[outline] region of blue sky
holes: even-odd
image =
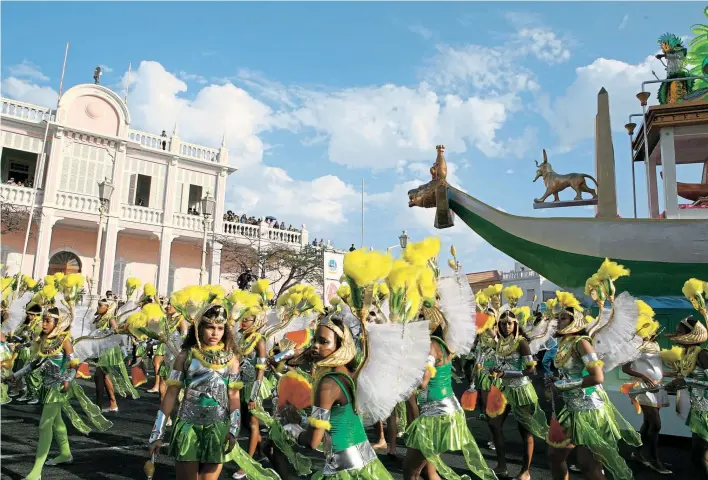
[[[439,232],[446,246],[455,243],[466,271],[511,267],[510,259],[487,245],[463,225],[441,232],[433,231],[432,211],[408,210],[405,191],[428,179],[427,168],[435,161],[435,144],[446,143],[452,181],[477,198],[509,213],[534,216],[592,216],[589,208],[533,211],[532,200],[543,192],[541,183],[531,183],[543,147],[557,171],[594,173],[592,137],[596,94],[602,85],[609,91],[613,121],[620,214],[628,218],[632,213],[628,140],[623,128],[627,115],[641,110],[634,96],[642,81],[652,79],[651,70],[663,77],[662,67],[651,57],[658,49],[656,38],[668,31],[690,39],[692,23],[706,23],[702,3],[672,3],[671,15],[664,15],[655,3],[276,3],[2,3],[2,95],[54,107],[66,40],[71,43],[64,87],[90,82],[95,65],[105,65],[102,83],[123,93],[128,65],[132,64],[129,104],[134,127],[156,133],[177,123],[183,140],[216,146],[225,132],[232,163],[241,169],[230,177],[226,207],[258,216],[276,215],[287,223],[306,224],[313,237],[330,239],[341,248],[360,243],[361,180],[366,182],[365,244],[379,249],[395,244],[403,228],[415,239]],[[647,215],[642,166],[637,167],[639,216]],[[679,167],[679,178],[689,182],[701,174],[698,169]]]

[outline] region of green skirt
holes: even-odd
[[[222,464],[225,460],[225,442],[228,431],[229,424],[228,420],[208,425],[195,425],[177,418],[174,425],[168,453],[177,461]]]
[[[67,392],[62,392],[63,385],[57,385],[52,387],[48,387],[43,384],[40,389],[39,397],[42,404],[60,403],[63,413],[68,417],[72,424],[77,430],[86,435],[91,432],[92,428],[82,419],[70,403],[71,399],[76,399],[81,407],[87,420],[99,431],[104,432],[108,430],[113,424],[102,415],[100,408],[91,401],[86,395],[80,385],[75,382],[71,382],[71,386]]]
[[[8,394],[8,384],[4,383],[0,383],[0,405],[4,404],[9,403],[10,399],[9,395]]]
[[[469,476],[459,476],[443,462],[440,456],[443,453],[451,451],[462,451],[468,468],[476,475],[483,480],[496,480],[496,476],[487,464],[478,447],[467,425],[464,412],[461,408],[453,413],[436,416],[420,416],[413,421],[406,431],[406,447],[419,450],[431,464],[435,466],[439,474],[448,480],[469,479]]]
[[[487,372],[480,368],[476,370],[476,373],[474,377],[475,385],[475,389],[488,392],[491,390],[492,384],[500,388],[502,387],[502,382],[500,378],[494,378]]]
[[[295,451],[296,445],[291,436],[287,435],[282,425],[266,412],[260,406],[251,411],[251,414],[260,420],[269,430],[268,437],[278,449],[286,457],[298,476],[305,476],[312,473],[312,463],[311,459]]]
[[[324,479],[329,480],[392,480],[394,479],[378,458],[361,468],[362,469],[352,470],[340,471],[332,475],[326,475],[322,472],[318,472],[312,476],[312,480],[320,480]]]
[[[127,397],[129,394],[134,400],[141,396],[132,384],[126,368],[123,356],[123,352],[119,346],[115,346],[102,353],[97,360],[96,365],[104,370],[107,375],[111,377],[115,391],[122,397]]]
[[[708,442],[708,412],[704,411],[699,411],[691,407],[687,418],[686,425],[689,427],[693,434],[697,435],[703,439],[703,440]]]
[[[153,348],[153,357],[158,356],[164,356],[166,351],[166,347],[164,343],[159,343],[158,345]]]
[[[614,479],[619,480],[632,480],[633,473],[619,453],[617,444],[621,440],[632,446],[641,446],[641,437],[631,424],[625,420],[611,402],[603,388],[595,390],[603,400],[604,404],[599,408],[581,411],[571,411],[564,407],[558,415],[557,420],[574,446],[582,446],[588,448],[598,460],[611,472]]]
[[[546,417],[544,413],[538,406],[538,398],[535,389],[530,381],[524,385],[513,387],[502,386],[502,391],[507,400],[513,414],[517,420],[525,429],[538,438],[545,440],[549,429]]]
[[[260,404],[265,400],[271,397],[276,384],[272,378],[268,375],[265,375],[262,382],[259,392],[257,403]],[[254,382],[250,382],[245,384],[243,389],[241,393],[241,401],[248,403],[251,396],[251,392],[254,384]]]

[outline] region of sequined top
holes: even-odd
[[[480,335],[476,350],[475,363],[481,367],[482,372],[487,373],[494,367],[495,363],[494,359],[497,342],[496,338],[493,337],[486,333]]]
[[[706,386],[697,384],[692,384],[688,382],[689,395],[692,409],[702,412],[708,412],[708,389]],[[695,355],[695,364],[692,372],[687,375],[687,379],[695,380],[708,383],[708,370],[701,367],[698,361],[698,356],[703,349],[699,346],[695,347],[689,347],[684,355],[687,357]],[[694,360],[690,359],[693,363]]]
[[[184,397],[177,415],[183,420],[190,423],[202,425],[226,421],[229,415],[228,394],[228,386],[233,355],[222,350],[218,363],[211,362],[211,358],[204,356],[210,351],[193,348],[188,354],[184,367],[184,380],[185,386]]]
[[[580,380],[589,374],[586,368],[581,354],[578,349],[578,343],[584,339],[592,343],[591,338],[586,336],[569,335],[561,338],[558,344],[558,350],[554,363],[559,372],[561,378],[571,380]],[[596,385],[596,386],[584,388],[579,388],[562,392],[566,407],[569,411],[585,411],[600,408],[604,406],[604,400],[599,394],[603,389],[602,385]]]
[[[63,346],[65,340],[70,338],[68,334],[61,334],[56,337],[43,339],[39,347],[38,356],[44,361],[38,366],[42,374],[44,387],[50,388],[62,385],[66,381],[72,381],[74,377],[66,370],[70,362],[70,358],[65,352]]]

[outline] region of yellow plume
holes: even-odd
[[[582,309],[579,302],[571,292],[565,292],[557,291],[556,294],[558,301],[563,308],[572,308],[576,310],[580,310]]]
[[[702,295],[704,292],[704,284],[702,281],[695,278],[692,278],[685,282],[682,291],[686,298],[690,300],[695,297]]]
[[[515,285],[510,286],[503,289],[503,294],[507,301],[511,303],[516,301],[523,296],[523,292],[521,288]]]
[[[674,346],[669,349],[662,349],[660,352],[660,356],[663,362],[669,365],[675,364],[681,361],[683,357],[684,352],[684,348],[679,346]]]
[[[615,281],[619,278],[630,274],[630,270],[619,264],[606,258],[597,273],[599,279],[604,280],[610,280]]]

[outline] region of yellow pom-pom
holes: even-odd
[[[692,278],[685,282],[682,291],[685,296],[689,300],[700,295],[704,294],[704,282],[695,278]]]
[[[615,281],[621,277],[630,275],[630,270],[619,264],[606,258],[597,273],[599,279],[604,280],[610,280]]]
[[[149,283],[146,283],[144,287],[143,292],[144,296],[148,296],[152,297],[156,296],[157,293],[156,288],[153,284]]]
[[[568,292],[557,291],[556,296],[560,305],[564,308],[572,308],[576,310],[580,310],[582,309],[579,302],[572,293]]]
[[[523,296],[523,292],[521,288],[515,285],[510,286],[503,289],[503,294],[507,301],[511,303],[511,302],[515,302]]]

